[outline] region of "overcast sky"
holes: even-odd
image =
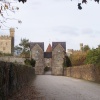
[[[17,27],[19,28],[15,30],[15,45],[19,44],[21,38],[25,38],[30,40],[32,42],[45,42],[45,50],[49,42],[50,43],[56,41],[60,42],[65,41],[66,43],[66,49],[73,49],[78,50],[79,48],[79,44],[82,43],[85,45],[89,45],[92,49],[92,47],[96,48],[100,43],[100,4],[95,3],[94,0],[88,0],[88,4],[82,4],[83,8],[82,10],[78,10],[77,3],[78,5],[78,1],[80,2],[81,0],[72,0],[74,1],[68,0],[27,0],[26,4],[18,3],[17,4],[19,7],[21,9],[12,16],[16,18],[22,20],[22,24],[17,24],[17,22],[15,21],[8,21],[6,25],[7,25],[10,27]],[[0,35],[6,34],[10,34],[8,30],[0,30]]]

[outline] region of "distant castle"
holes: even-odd
[[[67,50],[67,55],[70,56],[72,54],[77,53],[81,53],[85,50],[83,50],[84,46],[88,46],[87,45],[83,45],[83,43],[80,43],[80,50],[68,49]]]
[[[63,62],[64,54],[66,51],[66,42],[52,42],[52,46],[49,44],[47,48],[46,52],[44,52],[44,42],[31,42],[30,45],[30,51],[31,49],[30,53],[31,51],[30,55],[31,55],[30,57],[35,59],[36,60],[36,64],[35,69],[36,74],[43,74],[44,72],[44,68],[46,67],[50,67],[51,69],[52,74],[55,75],[62,75],[63,73]]]
[[[9,35],[4,36],[6,35],[1,35],[0,38],[0,51],[1,53],[12,54],[14,53],[14,35],[15,29],[14,28],[10,28],[9,32],[10,30],[10,35],[8,36]]]
[[[52,75],[63,75],[63,63],[66,50],[66,42],[52,42],[52,47],[51,44],[49,44],[45,53],[44,49],[44,42],[30,42],[30,58],[34,58],[36,61],[35,70],[36,74],[44,74],[44,68],[46,67],[50,67],[51,69]],[[8,36],[0,36],[0,52],[2,53],[13,54],[14,52],[14,35],[15,31],[14,28],[10,28],[10,35]],[[80,50],[78,50],[68,49],[67,54],[69,55],[75,53],[84,51],[83,50],[83,43],[81,43],[80,46]]]

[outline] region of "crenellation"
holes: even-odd
[[[14,32],[15,32],[13,28],[11,29],[10,30],[10,35],[1,35],[0,38],[0,52],[5,53],[13,54],[14,52]]]
[[[0,39],[4,40],[11,39],[11,37],[7,35],[2,35],[1,34]]]

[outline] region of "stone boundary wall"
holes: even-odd
[[[24,62],[25,58],[23,58],[12,56],[3,56],[5,57],[0,57],[0,61],[11,62],[22,64],[24,64]]]
[[[91,81],[98,82],[100,83],[100,67],[97,67],[93,65],[80,65],[82,66],[69,67],[64,69],[64,75],[68,77],[72,77],[82,79]]]
[[[12,95],[14,93],[24,86],[24,85],[32,80],[35,75],[35,71],[34,68],[28,66],[15,64],[11,63],[7,63],[7,62],[0,61],[0,100],[7,100],[8,98],[8,96]]]

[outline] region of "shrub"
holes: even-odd
[[[71,67],[72,65],[70,60],[68,56],[65,56],[64,59],[63,63],[63,67]]]
[[[70,56],[70,57],[72,64],[72,66],[77,66],[84,65],[84,64],[86,57],[86,56],[88,52],[76,52],[74,53]]]
[[[96,48],[98,49],[93,49],[89,51],[86,57],[85,63],[88,64],[92,64],[99,65],[100,67],[100,48]]]
[[[44,69],[45,72],[50,70],[50,68],[46,66]]]
[[[36,61],[33,59],[29,60],[31,59],[25,59],[25,62],[24,60],[25,65],[32,65],[30,66],[35,67]]]

